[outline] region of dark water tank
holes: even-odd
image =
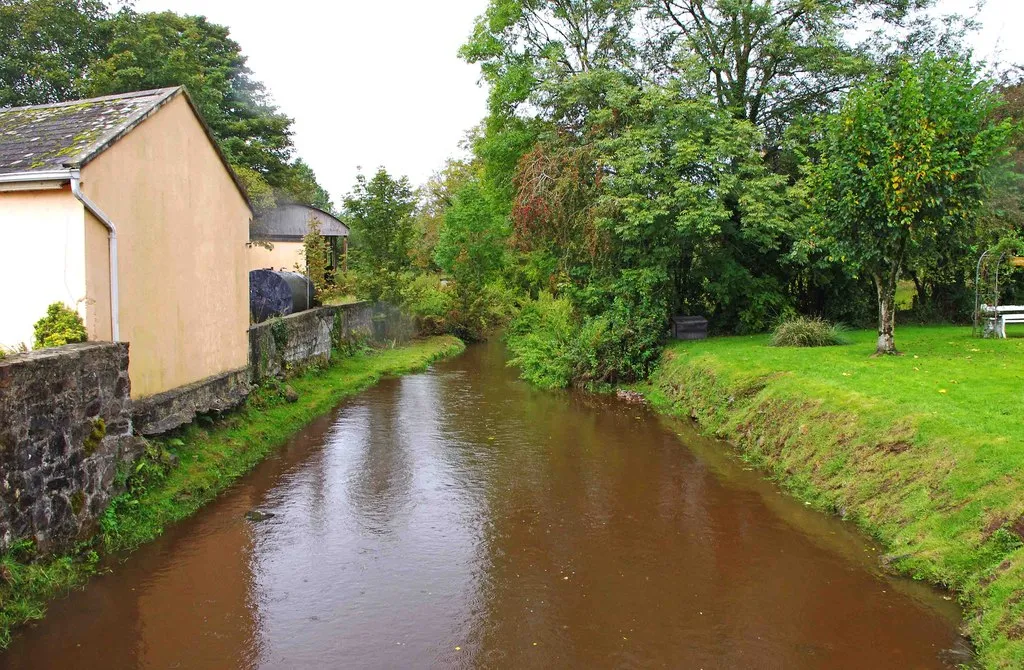
[[[275,316],[282,316],[307,310],[315,304],[315,293],[311,282],[304,276],[293,272],[265,269],[249,271],[250,293],[250,309],[253,322],[259,323]]]

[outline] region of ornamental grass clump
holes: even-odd
[[[845,326],[828,322],[820,318],[799,316],[787,320],[779,324],[773,332],[770,341],[771,346],[780,347],[815,347],[844,345],[849,343],[848,332]]]

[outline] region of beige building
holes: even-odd
[[[303,239],[308,234],[310,223],[314,221],[319,224],[320,233],[327,239],[331,253],[329,265],[332,270],[343,262],[347,252],[348,226],[329,213],[311,206],[300,204],[284,204],[262,215],[253,223],[251,231],[252,243],[249,254],[249,270],[267,269],[295,271],[305,275],[305,265],[303,251]]]
[[[0,344],[8,348],[32,343],[32,327],[52,302],[62,302],[80,312],[92,340],[129,341],[132,397],[137,399],[245,369],[248,355],[248,241],[252,210],[240,185],[185,90],[179,87],[49,105],[0,109],[0,234],[0,284],[9,287],[0,324]]]

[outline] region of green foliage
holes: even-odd
[[[780,347],[810,347],[833,346],[849,344],[849,339],[846,328],[839,324],[832,324],[820,318],[797,316],[781,322],[773,331],[770,340],[771,346]]]
[[[512,356],[508,364],[518,367],[524,379],[542,388],[565,388],[573,382],[573,341],[577,333],[577,320],[571,303],[566,299],[556,299],[548,292],[542,291],[536,300],[526,303],[515,319],[510,323],[506,333],[506,340]]]
[[[561,79],[596,68],[626,66],[638,50],[631,38],[639,4],[628,0],[491,0],[484,14],[478,19],[472,35],[459,53],[469,63],[479,63],[484,78],[490,86],[490,107],[495,116],[511,116],[525,101],[540,101],[538,87],[543,82]]]
[[[406,177],[394,178],[381,167],[371,180],[360,174],[353,190],[343,203],[351,229],[350,264],[360,277],[362,291],[359,296],[378,300],[388,295],[388,288],[396,285],[395,276],[412,268],[411,253],[414,233],[413,216],[415,209],[415,195]],[[393,276],[385,279],[376,278],[377,274]]]
[[[519,310],[520,294],[518,290],[509,286],[500,278],[480,287],[471,288],[457,283],[454,286],[454,306],[448,317],[448,332],[466,340],[475,341],[485,340],[494,331],[509,322]]]
[[[432,175],[418,191],[419,205],[416,210],[414,226],[415,234],[413,257],[416,266],[424,270],[435,270],[434,255],[440,232],[444,224],[446,211],[454,204],[456,194],[473,176],[473,168],[468,162],[449,159],[443,168]]]
[[[109,15],[103,0],[0,0],[0,72],[0,107],[29,105],[63,101],[80,97],[91,65],[101,56],[103,48],[103,24]]]
[[[61,303],[57,302],[48,306],[46,315],[34,324],[34,349],[63,346],[67,344],[85,342],[89,338],[86,329],[81,317],[77,312]]]
[[[978,69],[966,58],[925,54],[918,59],[901,61],[890,74],[876,76],[849,93],[840,112],[829,119],[819,149],[822,159],[810,170],[808,187],[822,221],[811,229],[811,245],[820,245],[854,272],[864,273],[875,281],[879,300],[879,353],[891,353],[896,286],[903,273],[923,269],[950,249],[964,249],[974,233],[987,185],[987,169],[1008,138],[1010,124],[994,122],[992,112],[996,102],[985,81],[978,81]]]
[[[450,289],[443,285],[440,277],[434,274],[424,273],[416,276],[400,289],[401,305],[416,320],[418,333],[429,335],[434,335],[450,332],[450,316],[455,304],[455,297]]]
[[[849,39],[867,20],[899,24],[914,5],[924,6],[932,3],[901,0],[847,0],[760,2],[737,2],[733,0],[664,0],[650,3],[654,20],[662,22],[670,36],[658,58],[679,65],[702,95],[714,99],[719,106],[759,127],[776,147],[785,129],[797,117],[829,110],[835,93],[853,78],[866,74],[872,65],[869,52],[852,44]]]
[[[610,304],[588,316],[576,309],[572,300],[554,297],[543,290],[536,300],[525,303],[508,328],[506,338],[513,356],[510,364],[517,366],[525,379],[546,388],[557,388],[575,385],[591,388],[635,381],[646,377],[656,362],[667,333],[666,306],[657,289],[663,280],[654,270],[626,272],[608,293],[589,300],[607,300]]]
[[[86,456],[90,456],[94,454],[102,442],[107,433],[107,428],[105,420],[100,416],[92,422],[91,431],[84,441],[83,450]]]
[[[45,613],[45,606],[48,601],[84,583],[88,577],[96,572],[100,556],[87,544],[81,545],[66,555],[52,559],[38,560],[32,540],[22,540],[13,544],[7,552],[0,556],[0,650],[7,648],[10,643],[12,629],[29,621],[42,619]]]
[[[260,172],[272,185],[280,186],[291,155],[291,119],[278,112],[270,103],[262,84],[252,78],[239,45],[230,37],[228,28],[208,21],[205,17],[179,15],[172,12],[138,13],[129,8],[119,12],[103,26],[107,37],[103,58],[90,65],[88,93],[100,95],[184,84],[231,162]]]
[[[317,294],[322,295],[328,291],[329,287],[328,283],[330,254],[329,244],[322,234],[319,220],[314,216],[310,215],[307,223],[308,229],[306,234],[303,238],[303,246],[301,252],[304,267],[300,267],[296,270],[309,278],[312,283]]]
[[[283,200],[310,205],[333,215],[336,213],[333,203],[327,190],[320,185],[312,168],[303,160],[299,158],[289,165],[278,180],[278,190]]]
[[[464,289],[473,290],[481,288],[496,277],[504,265],[508,234],[507,219],[497,208],[477,181],[469,181],[456,193],[450,207],[445,211],[444,224],[440,230],[434,254],[435,263]]]
[[[246,166],[237,164],[232,166],[242,185],[257,215],[265,214],[276,207],[277,203],[273,187],[268,183],[263,175],[255,170]]]
[[[589,387],[633,382],[647,377],[658,359],[668,331],[665,272],[652,268],[624,271],[605,296],[609,305],[584,321],[576,343],[576,359],[575,382]]]

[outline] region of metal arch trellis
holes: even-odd
[[[977,263],[975,282],[975,303],[972,335],[976,337],[985,336],[985,318],[983,314],[983,307],[989,309],[994,313],[999,305],[1000,293],[999,282],[1001,268],[1006,259],[1017,256],[1004,247],[1001,245],[991,248],[982,253]]]

